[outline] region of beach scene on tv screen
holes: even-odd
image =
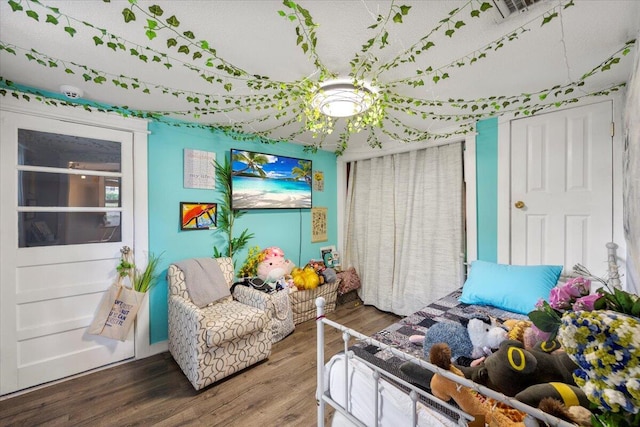
[[[275,155],[238,150],[232,150],[232,209],[239,209],[302,208],[312,208],[311,191],[312,161]]]

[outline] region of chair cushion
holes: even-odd
[[[212,347],[217,346],[225,342],[239,339],[245,336],[264,329],[269,323],[269,318],[266,312],[233,300],[225,302],[215,303],[200,310],[205,315],[204,324],[206,331],[205,339],[208,346]]]

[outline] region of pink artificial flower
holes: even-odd
[[[539,342],[546,341],[549,339],[551,334],[547,332],[545,332],[541,330],[534,324],[532,324],[531,327],[532,332],[534,339],[535,337],[535,342]]]
[[[534,307],[538,310],[542,310],[544,306],[545,300],[543,298],[539,298]]]
[[[589,295],[590,291],[590,287],[591,281],[583,277],[577,277],[567,281],[562,287],[566,288],[567,293],[571,295],[572,298],[580,298],[578,297]]]
[[[559,287],[554,287],[550,292],[549,299],[549,303],[551,307],[557,310],[564,310],[570,308],[571,306],[572,297],[569,293],[566,286],[561,286]]]
[[[574,302],[572,309],[575,311],[593,311],[595,303],[602,295],[596,294],[591,295],[587,295],[579,298]]]

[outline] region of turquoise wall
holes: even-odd
[[[337,244],[337,233],[336,158],[332,152],[305,153],[302,146],[289,143],[268,144],[246,141],[236,141],[220,132],[195,128],[179,127],[152,121],[150,127],[148,156],[149,222],[149,251],[157,255],[162,254],[160,265],[160,281],[150,293],[150,343],[155,343],[167,340],[167,289],[166,272],[170,263],[192,257],[210,257],[213,253],[213,246],[222,244],[220,238],[215,231],[181,231],[179,221],[179,202],[218,202],[221,195],[215,190],[189,189],[183,187],[183,152],[185,148],[216,152],[216,161],[220,162],[229,157],[230,148],[239,148],[277,155],[309,159],[313,161],[313,171],[323,171],[325,180],[324,192],[313,192],[313,207],[328,207],[328,241],[320,243],[311,243],[311,217],[309,209],[261,210],[250,210],[236,222],[235,228],[239,231],[246,229],[255,234],[248,245],[261,247],[277,246],[283,249],[285,256],[298,265],[303,265],[311,259],[320,257],[319,247]],[[246,250],[237,254],[236,271],[242,264],[246,256]]]
[[[476,153],[477,219],[477,249],[478,259],[491,262],[497,262],[497,198],[498,176],[498,118],[492,118],[477,122]]]

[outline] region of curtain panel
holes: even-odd
[[[461,264],[460,259],[464,243],[463,202],[463,167],[462,142],[358,161],[351,163],[346,204],[345,265],[355,267],[361,279],[360,296],[364,303],[401,315],[409,315],[435,300],[460,287]]]

